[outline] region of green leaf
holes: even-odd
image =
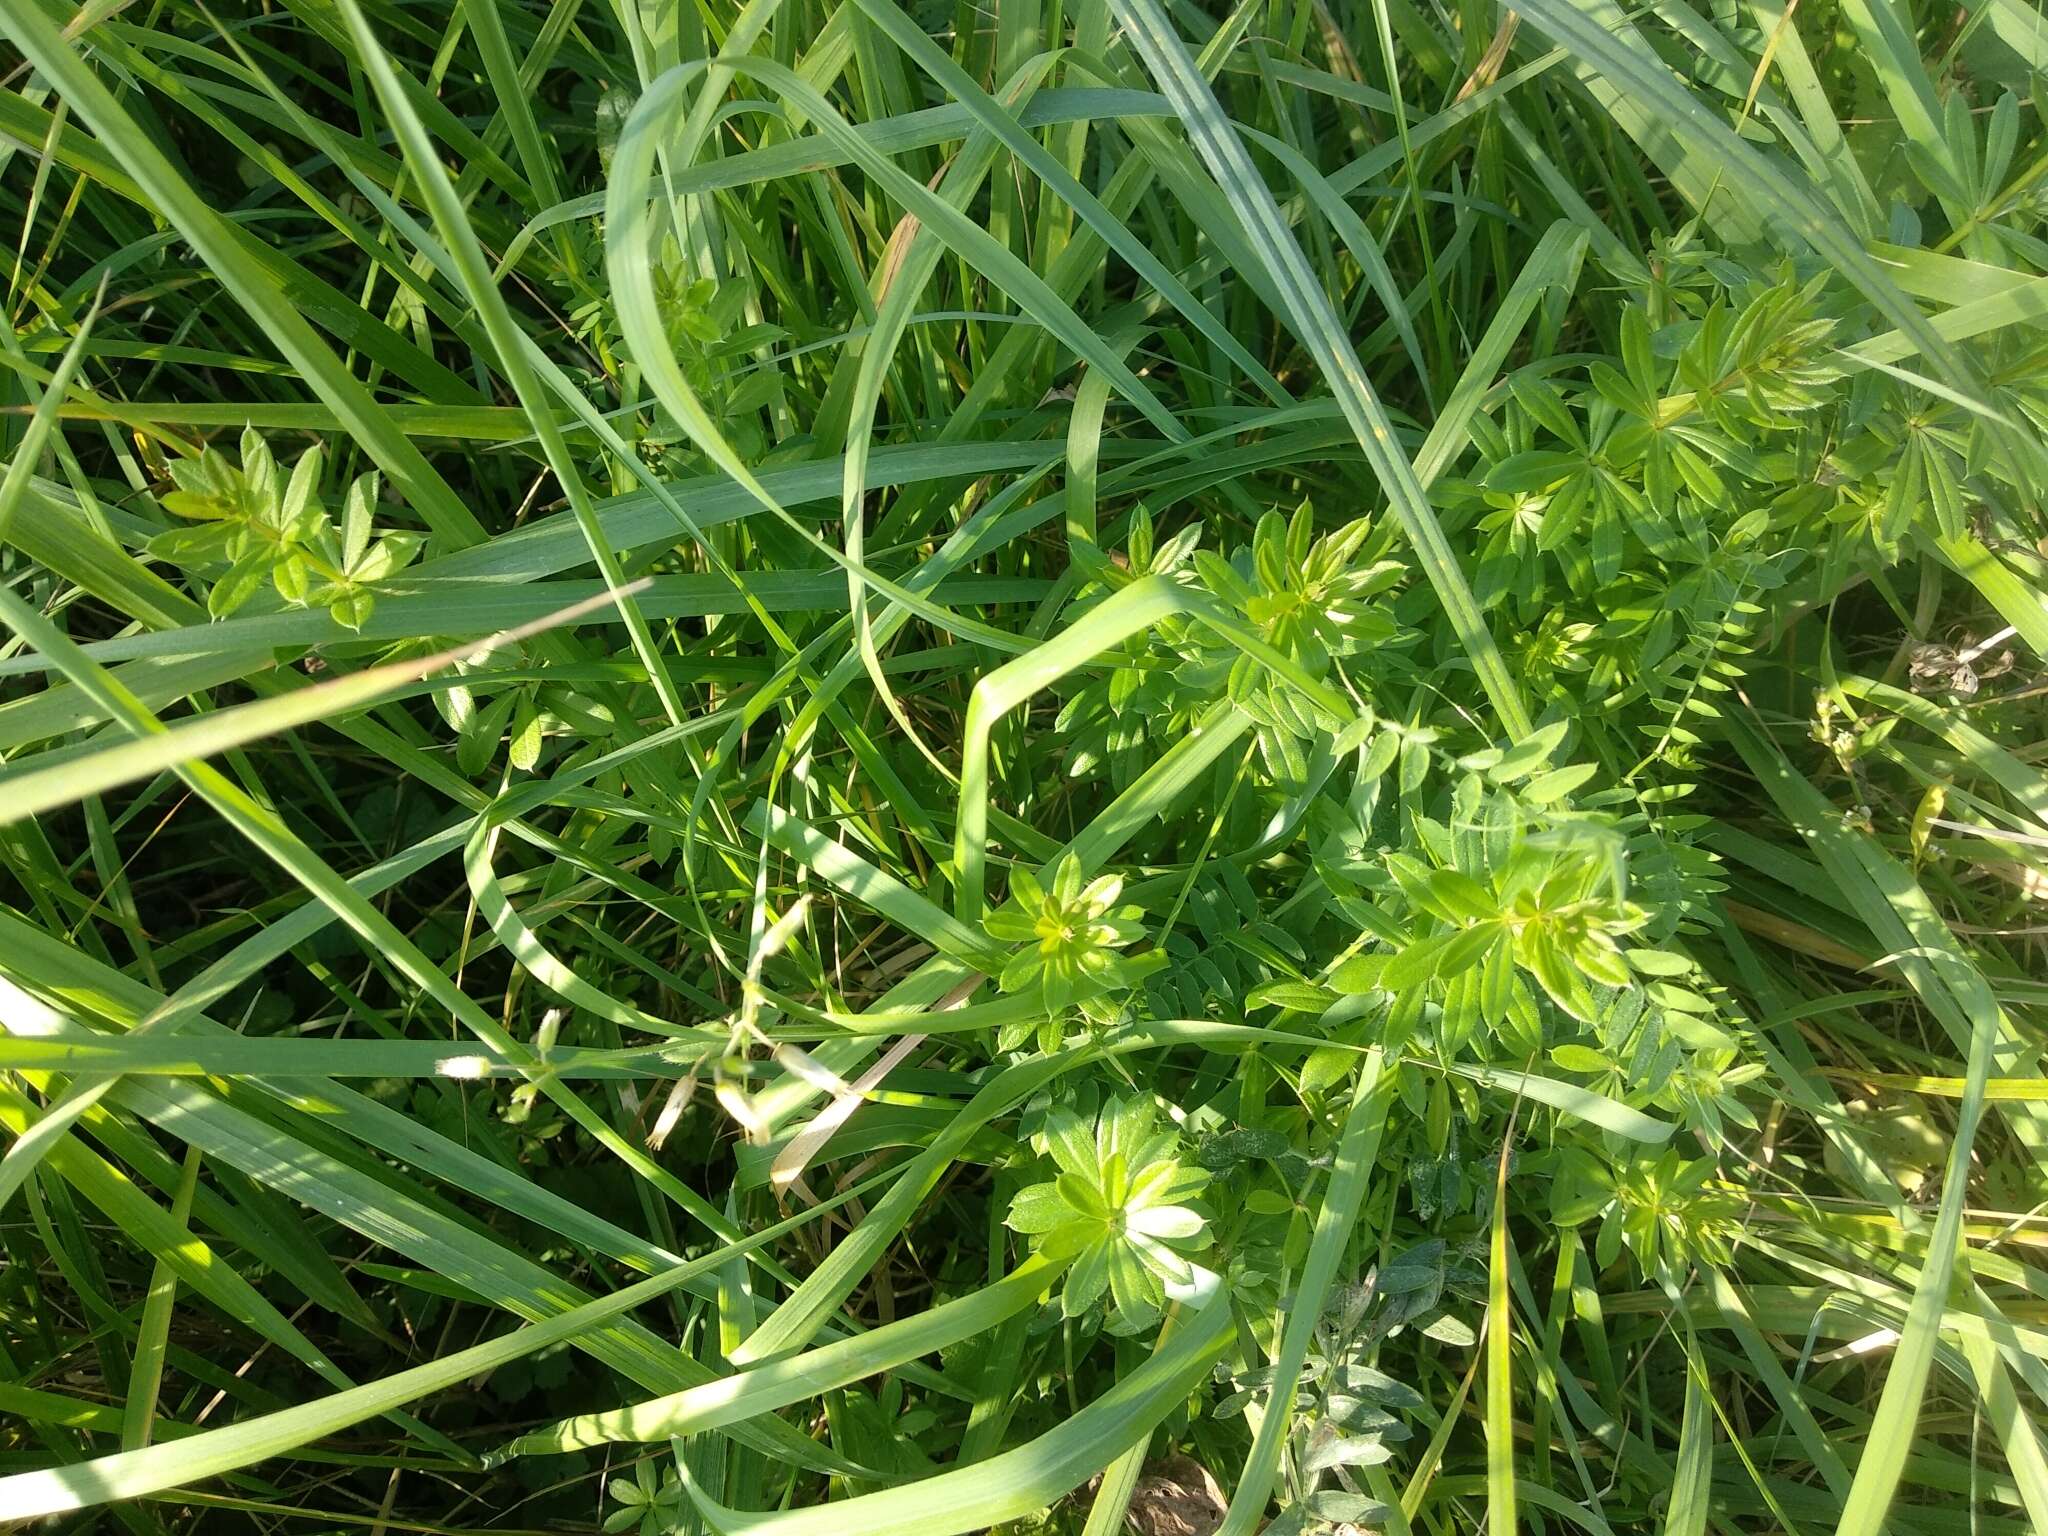
[[[1592,779],[1598,771],[1597,764],[1577,764],[1541,773],[1530,780],[1520,792],[1525,800],[1534,805],[1548,805],[1563,799]]]
[[[1551,1048],[1550,1057],[1560,1067],[1567,1071],[1585,1073],[1603,1073],[1612,1070],[1612,1063],[1599,1052],[1582,1045],[1566,1043]]]

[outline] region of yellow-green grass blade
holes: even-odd
[[[493,1460],[565,1451],[616,1442],[653,1442],[721,1427],[901,1366],[923,1355],[935,1353],[990,1329],[1040,1298],[1065,1267],[1062,1260],[1033,1257],[985,1287],[897,1322],[662,1398],[611,1411],[574,1417],[511,1441]]]
[[[1704,1363],[1700,1360],[1695,1340],[1689,1334],[1682,1339],[1685,1356],[1685,1382],[1676,1463],[1663,1530],[1666,1536],[1705,1536],[1710,1511],[1714,1421]]]
[[[0,1069],[60,1073],[76,1082],[123,1075],[292,1079],[440,1077],[458,1081],[523,1080],[528,1068],[485,1050],[426,1040],[317,1039],[124,1036],[9,1036],[0,1037]],[[726,1043],[724,1036],[618,1051],[560,1046],[546,1057],[548,1069],[566,1078],[657,1079],[685,1076],[693,1065]]]
[[[14,518],[57,422],[57,412],[83,360],[104,292],[104,287],[79,325],[51,378],[47,391],[38,399],[33,413],[0,482],[0,547],[6,544]]]
[[[1511,1241],[1507,1230],[1508,1170],[1514,1123],[1513,1116],[1499,1155],[1489,1221],[1489,1257],[1484,1349],[1484,1407],[1488,1536],[1516,1536],[1520,1485],[1514,1462],[1513,1363],[1513,1314],[1510,1297]]]
[[[1154,574],[1128,584],[1055,637],[981,678],[971,693],[963,731],[960,799],[955,831],[956,913],[965,924],[979,921],[984,907],[989,783],[989,739],[996,722],[1027,699],[1112,646],[1173,616],[1193,619],[1279,677],[1337,720],[1356,720],[1356,712],[1348,700],[1260,639],[1246,624],[1205,591]]]
[[[159,1256],[146,1294],[133,1357],[121,1432],[122,1449],[135,1450],[147,1445],[152,1437],[163,1380],[164,1363],[175,1310],[178,1274],[167,1258]],[[170,1211],[171,1221],[189,1227],[201,1161],[195,1150],[187,1149],[181,1181]]]
[[[485,659],[490,653],[617,603],[621,593],[610,589],[516,629],[503,631],[476,645],[354,672],[295,692],[204,715],[195,721],[81,757],[65,754],[63,762],[0,775],[0,824],[39,815],[116,787],[156,775],[299,726],[365,708],[404,687],[460,662]]]

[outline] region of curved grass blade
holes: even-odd
[[[1356,717],[1350,701],[1272,648],[1205,591],[1154,574],[1130,583],[1054,638],[981,678],[971,693],[963,731],[960,804],[955,833],[956,913],[964,923],[979,922],[985,898],[989,736],[997,721],[1034,694],[1121,641],[1174,615],[1195,620],[1294,687],[1339,721]]]

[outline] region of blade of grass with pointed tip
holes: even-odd
[[[104,293],[104,284],[85,315],[37,404],[0,482],[0,546],[5,546],[17,510],[53,431],[62,402],[86,354],[87,345]]]

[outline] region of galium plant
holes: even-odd
[[[238,611],[268,585],[289,606],[325,608],[341,626],[359,632],[374,610],[374,587],[399,573],[418,556],[424,541],[415,533],[375,526],[381,476],[373,470],[352,480],[345,493],[339,528],[319,498],[324,454],[318,444],[304,451],[287,476],[264,438],[252,428],[243,430],[239,467],[211,446],[192,459],[174,460],[166,467],[176,489],[161,497],[163,509],[202,525],[159,534],[149,542],[150,553],[208,582],[207,608],[216,619]]]
[[[1058,1173],[1055,1179],[1026,1186],[1011,1202],[1006,1225],[1031,1239],[1035,1252],[1072,1259],[1059,1291],[1061,1310],[1070,1319],[1106,1303],[1113,1333],[1141,1333],[1158,1323],[1169,1285],[1185,1289],[1193,1278],[1193,1257],[1209,1245],[1208,1221],[1199,1206],[1187,1203],[1208,1181],[1203,1170],[1178,1161],[1179,1135],[1170,1123],[1162,1124],[1154,1101],[1138,1097],[1110,1100],[1090,1122],[1076,1106],[1059,1104],[1046,1117],[1042,1136]]]
[[[1143,936],[1142,908],[1118,905],[1123,883],[1118,875],[1103,875],[1085,881],[1078,859],[1070,854],[1061,859],[1048,886],[1021,864],[1010,872],[1010,903],[986,915],[982,923],[992,940],[1026,945],[1003,966],[999,984],[1005,992],[1035,991],[1049,1019],[1056,1019],[1077,1003],[1086,1008],[1096,996],[1128,985],[1117,951]]]

